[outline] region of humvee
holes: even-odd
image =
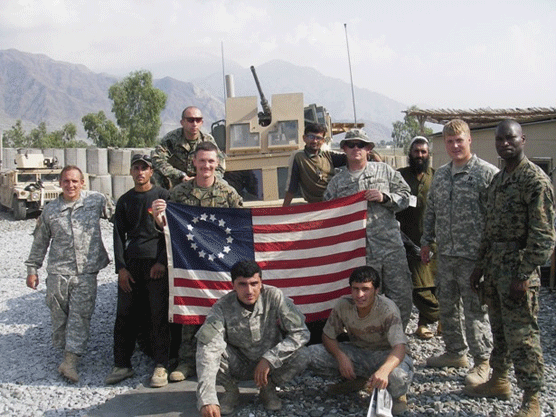
[[[57,166],[57,162],[56,158],[44,158],[43,154],[17,154],[15,161],[17,168],[0,173],[0,204],[4,207],[13,211],[14,220],[22,220],[26,218],[27,214],[42,210],[46,203],[57,198],[62,191],[59,185],[59,181],[61,168]]]

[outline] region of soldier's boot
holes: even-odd
[[[159,364],[157,364],[154,370],[153,374],[151,378],[150,385],[153,388],[158,388],[166,386],[168,383],[168,373],[166,369],[163,365]]]
[[[66,351],[64,355],[64,360],[60,365],[58,369],[59,373],[65,377],[72,382],[76,383],[79,379],[79,376],[77,372],[77,365],[79,361],[79,357],[77,354],[67,351]]]
[[[469,385],[464,388],[464,393],[470,396],[475,397],[498,398],[504,400],[510,399],[512,394],[510,382],[509,381],[507,372],[497,371],[495,368],[490,378],[487,382],[473,386]]]
[[[220,415],[228,415],[232,413],[239,403],[240,394],[239,389],[236,383],[232,381],[227,381],[222,384],[225,390],[224,394],[219,402],[220,404]]]
[[[433,367],[437,368],[446,367],[465,368],[470,367],[466,355],[458,355],[450,352],[446,352],[443,354],[438,356],[434,356],[427,358],[426,363],[428,367]]]
[[[477,358],[474,362],[474,366],[467,375],[465,379],[465,385],[479,385],[483,383],[487,382],[490,372],[490,364],[488,359],[481,359]]]
[[[177,382],[182,381],[188,378],[188,377],[192,376],[193,373],[190,368],[187,364],[183,362],[179,362],[178,366],[170,373],[169,377],[169,381],[173,382]]]
[[[403,395],[395,399],[393,399],[392,408],[392,414],[393,416],[397,416],[403,414],[408,408],[406,395]]]
[[[282,408],[282,404],[281,399],[277,396],[276,386],[273,382],[269,381],[267,385],[260,388],[260,398],[263,405],[266,410],[273,411],[277,411]]]
[[[518,411],[513,417],[541,417],[541,412],[539,400],[539,396],[538,392],[534,391],[524,391],[521,408]]]

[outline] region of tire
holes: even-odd
[[[26,219],[27,209],[25,200],[21,200],[14,198],[12,203],[13,215],[15,220],[22,220]]]

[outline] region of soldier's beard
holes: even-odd
[[[429,157],[422,159],[409,157],[409,165],[412,171],[418,174],[425,172],[428,168],[430,161],[430,157]]]

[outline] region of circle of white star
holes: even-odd
[[[231,250],[230,246],[234,240],[231,234],[232,230],[228,227],[223,219],[217,219],[214,214],[209,215],[204,213],[199,216],[192,219],[193,226],[191,223],[186,226],[189,231],[192,232],[194,228],[200,221],[209,222],[216,224],[223,229],[227,236],[225,240],[225,243],[222,248],[218,253],[208,253],[203,250],[199,250],[199,245],[195,242],[193,233],[189,233],[186,236],[192,249],[196,251],[200,258],[205,258],[210,261],[212,261],[216,258],[223,259]]]

